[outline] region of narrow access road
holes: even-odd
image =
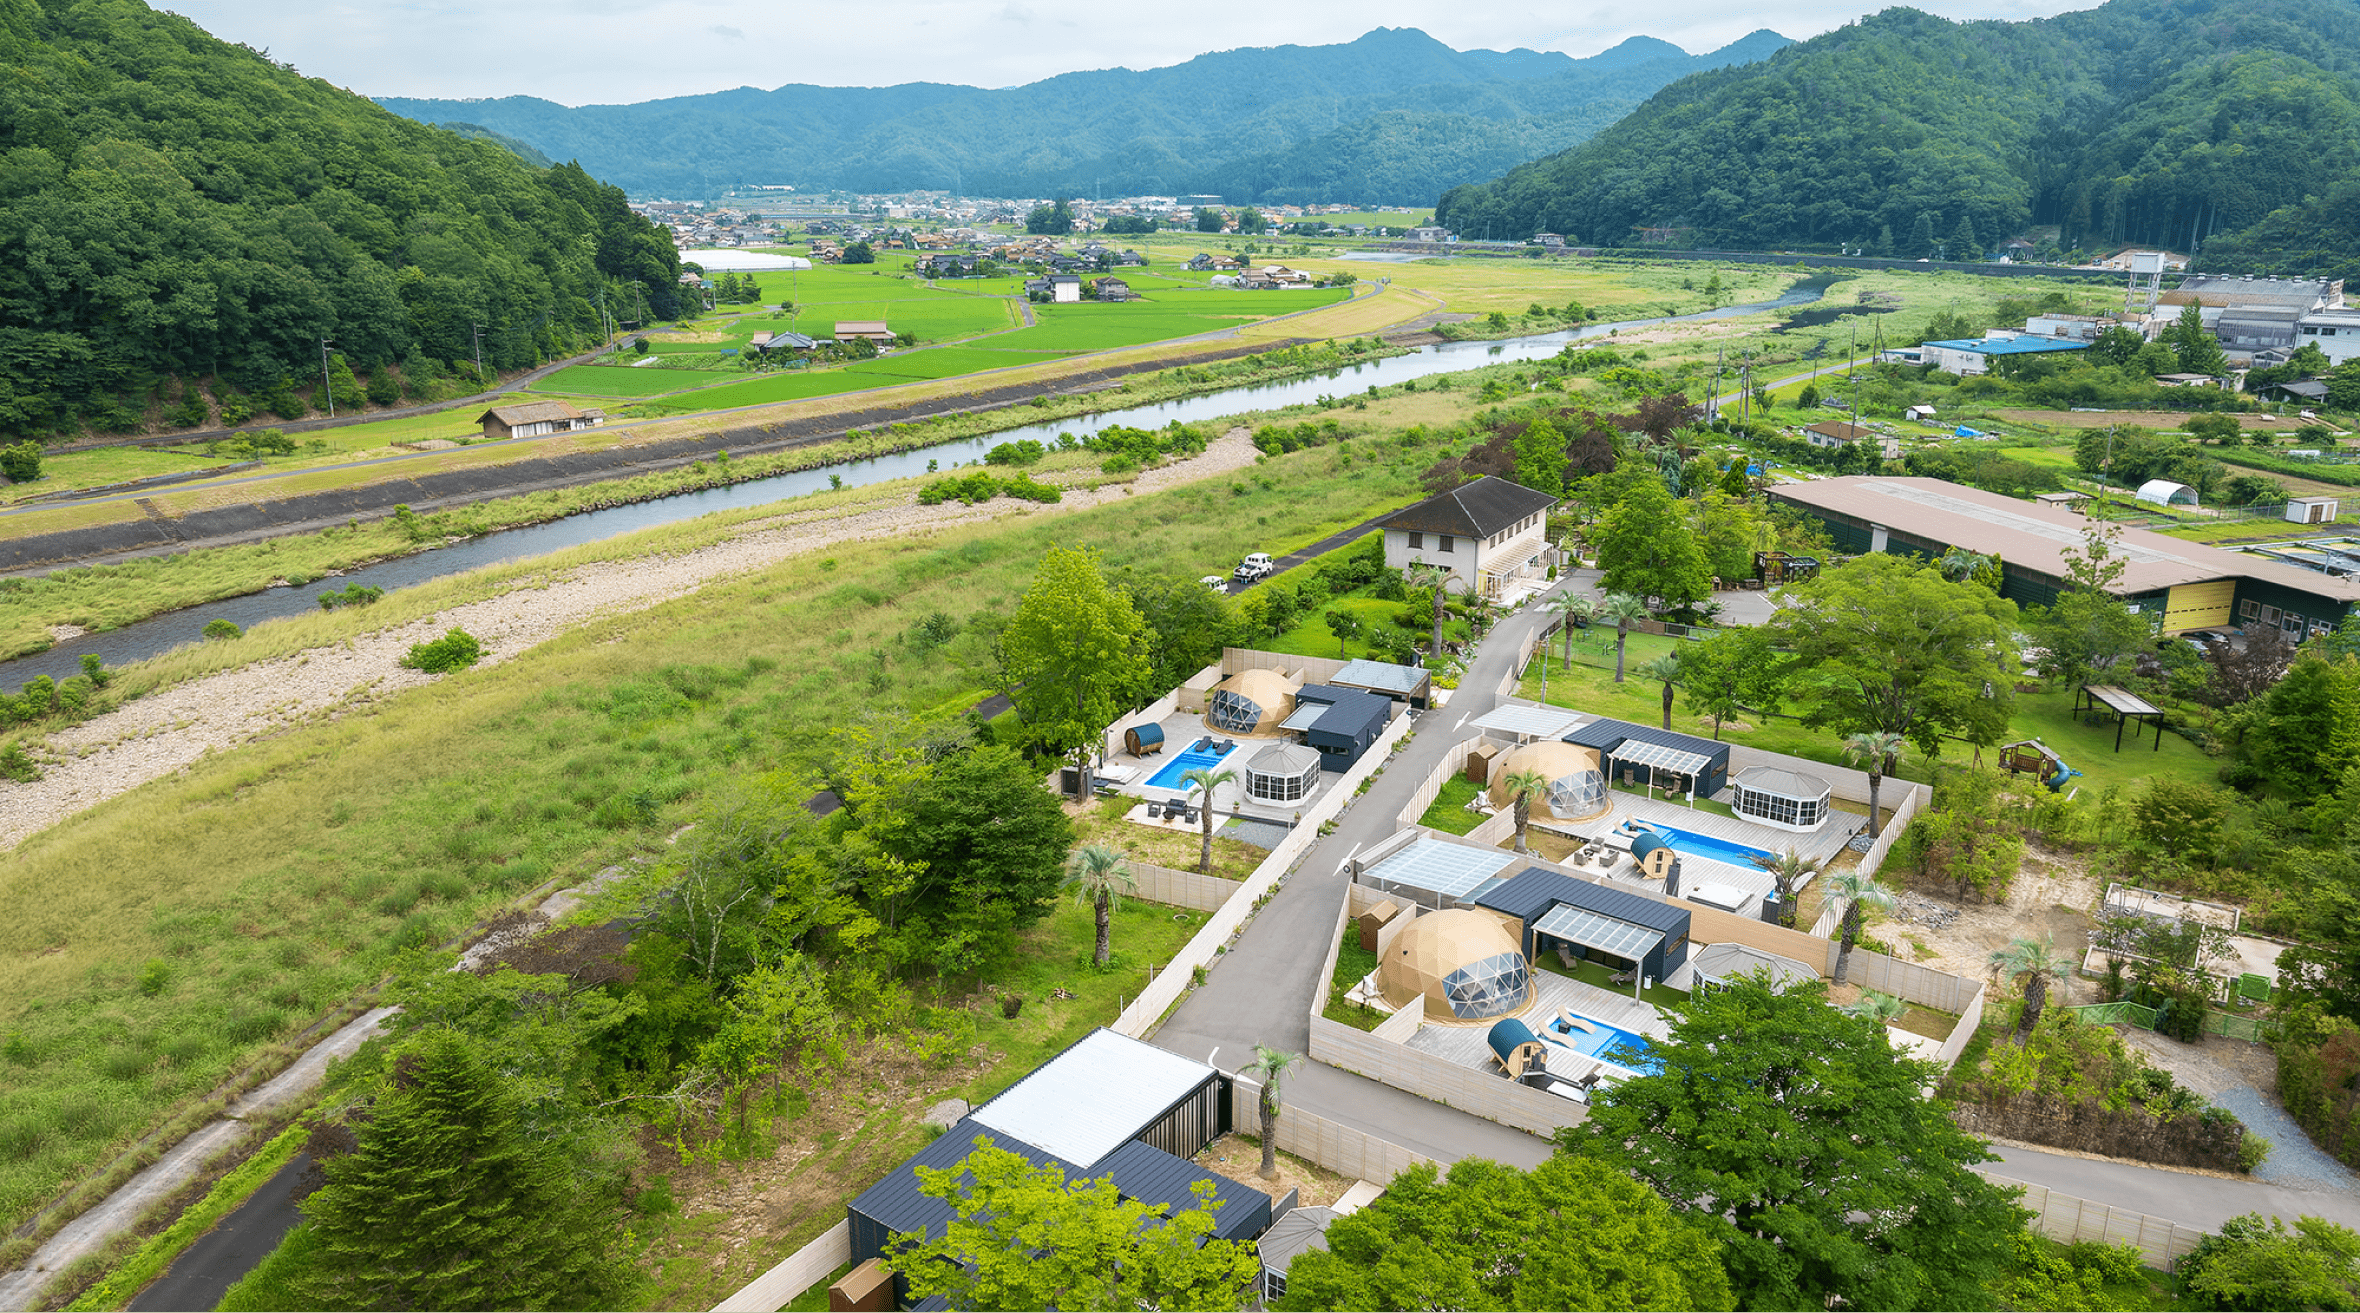
[[[1232,949],[1151,1038],[1160,1047],[1234,1071],[1248,1062],[1257,1043],[1301,1053],[1308,1049],[1309,1014],[1328,988],[1320,973],[1349,882],[1346,861],[1397,832],[1399,812],[1456,739],[1458,727],[1498,705],[1503,690],[1517,674],[1513,658],[1526,637],[1550,624],[1552,617],[1534,604],[1497,623],[1445,707],[1423,713],[1412,741],[1342,815],[1334,832],[1313,847],[1273,900],[1258,913]],[[1443,1161],[1474,1155],[1530,1167],[1548,1157],[1551,1142],[1320,1063],[1307,1061],[1283,1089],[1286,1102]],[[1574,571],[1555,590],[1590,588],[1596,572]]]
[[[2185,1226],[2210,1231],[2229,1218],[2254,1211],[2291,1222],[2308,1214],[2360,1229],[2360,1197],[2349,1193],[2300,1190],[2256,1180],[2240,1180],[2101,1159],[2090,1159],[2010,1145],[1993,1144],[2002,1161],[1978,1168],[1996,1179],[2040,1185],[2076,1197],[2169,1219]]]
[[[132,1313],[165,1313],[215,1308],[229,1289],[272,1253],[301,1219],[297,1190],[313,1159],[300,1152],[242,1204],[221,1220],[213,1230],[198,1238],[159,1276],[125,1306]]]

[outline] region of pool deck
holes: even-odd
[[[1866,817],[1838,811],[1816,832],[1800,835],[1672,802],[1617,791],[1611,794],[1612,809],[1606,816],[1586,822],[1534,822],[1536,828],[1586,840],[1610,832],[1627,820],[1651,822],[1736,844],[1775,852],[1794,847],[1809,862],[1820,865],[1837,854],[1866,824]],[[1683,853],[1682,874],[1686,886],[1708,883],[1734,886],[1757,898],[1774,890],[1776,883],[1768,872],[1749,863],[1739,865]],[[1605,873],[1610,882],[1661,891],[1661,881],[1650,881],[1625,857]]]
[[[1615,993],[1536,967],[1533,972],[1535,1002],[1519,1017],[1546,1039],[1546,1025],[1562,1011],[1570,1010],[1584,1016],[1654,1040],[1668,1040],[1669,1028],[1652,1005],[1624,994]],[[1465,1066],[1498,1073],[1500,1069],[1487,1041],[1490,1022],[1451,1025],[1425,1024],[1406,1042],[1408,1047]],[[1557,1076],[1577,1080],[1607,1065],[1571,1049],[1552,1043],[1548,1049],[1547,1069]]]
[[[1269,744],[1291,741],[1291,736],[1254,738],[1210,732],[1199,714],[1176,712],[1159,721],[1165,735],[1164,750],[1141,757],[1119,751],[1108,755],[1107,763],[1135,771],[1135,778],[1118,786],[1119,792],[1152,802],[1184,801],[1194,805],[1202,799],[1198,791],[1158,786],[1147,782],[1190,746],[1205,737],[1235,741],[1237,747],[1221,758],[1217,768],[1237,771],[1239,779],[1216,790],[1214,801],[1217,816],[1288,825],[1332,784],[1338,775],[1325,771],[1302,800],[1284,804],[1257,802],[1245,797],[1243,778],[1245,762]],[[1147,825],[1143,808],[1133,808],[1131,818]]]

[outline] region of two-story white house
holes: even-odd
[[[1408,507],[1381,521],[1386,566],[1396,571],[1414,563],[1430,564],[1450,571],[1449,591],[1473,590],[1495,596],[1503,579],[1540,568],[1537,562],[1546,546],[1546,515],[1558,499],[1500,478],[1487,476]]]

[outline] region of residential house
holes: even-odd
[[[1091,285],[1093,298],[1100,301],[1130,301],[1138,298],[1128,283],[1123,279],[1111,276],[1106,276],[1095,280]]]
[[[2332,364],[2340,365],[2354,358],[2360,358],[2360,309],[2338,308],[2311,312],[2300,317],[2297,323],[2297,345],[2315,345],[2326,355]]]
[[[834,335],[837,340],[865,339],[881,345],[890,344],[896,336],[885,321],[837,321],[834,326]]]
[[[1050,286],[1051,300],[1057,303],[1077,303],[1081,300],[1082,280],[1078,275],[1069,273],[1051,274],[1047,280]]]
[[[1826,421],[1808,426],[1801,432],[1804,440],[1814,447],[1831,448],[1843,446],[1855,441],[1876,439],[1879,435],[1868,427],[1844,421]]]
[[[1487,476],[1415,504],[1382,520],[1386,566],[1397,571],[1413,563],[1431,564],[1450,572],[1450,588],[1496,594],[1504,580],[1533,570],[1546,544],[1546,514],[1558,499],[1500,478]]]
[[[1439,226],[1420,226],[1409,229],[1409,239],[1424,243],[1443,243],[1451,240],[1451,235],[1447,229]]]
[[[917,271],[922,275],[932,277],[974,277],[980,272],[981,256],[972,252],[938,252],[923,254],[916,262]]]
[[[2091,346],[2090,342],[2019,334],[1995,332],[1982,339],[1931,341],[1921,344],[1917,351],[1923,361],[1949,373],[1965,376],[1988,374],[1993,359],[2009,356],[2084,350]]]
[[[541,401],[500,406],[483,412],[478,418],[485,440],[535,437],[597,427],[604,423],[605,413],[601,410],[582,411],[563,401]]]

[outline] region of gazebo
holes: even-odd
[[[1319,751],[1299,744],[1280,743],[1267,746],[1246,762],[1244,774],[1247,796],[1255,801],[1289,803],[1301,800],[1313,790],[1322,771],[1322,760]]]
[[[1734,790],[1733,809],[1740,815],[1765,825],[1796,832],[1814,832],[1829,816],[1830,783],[1814,776],[1763,765],[1746,767],[1731,778]]]

